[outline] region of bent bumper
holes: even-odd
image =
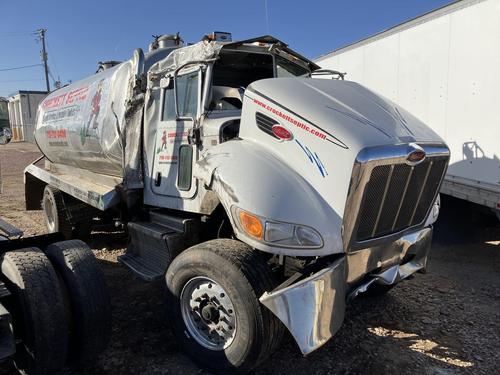
[[[432,228],[430,227],[405,235],[389,245],[373,247],[346,254],[318,272],[289,286],[276,289],[269,293],[264,293],[260,298],[260,302],[268,308],[279,318],[292,334],[303,354],[307,354],[317,349],[329,340],[340,328],[344,319],[346,302],[366,290],[374,283],[389,285],[394,284],[425,268],[432,237]]]

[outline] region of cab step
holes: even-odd
[[[120,262],[124,264],[138,276],[146,281],[154,281],[163,278],[169,265],[175,256],[195,242],[197,235],[197,224],[195,219],[185,218],[180,218],[163,214],[152,212],[150,216],[150,221],[144,222],[129,222],[128,225],[130,240],[126,253],[118,258]]]

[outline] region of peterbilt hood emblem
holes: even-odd
[[[418,164],[425,160],[426,156],[426,154],[424,150],[419,146],[415,144],[413,144],[409,145],[413,148],[408,154],[406,159],[406,163],[409,165],[413,166]]]

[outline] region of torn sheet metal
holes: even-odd
[[[160,61],[151,68],[150,73],[150,77],[154,79],[158,77],[158,78],[176,70],[176,69],[189,62],[196,61],[201,61],[217,57],[218,54],[223,45],[216,42],[201,41],[195,44],[175,50],[164,59]]]
[[[264,293],[260,298],[260,302],[272,311],[283,323],[288,329],[294,338],[303,354],[307,354],[317,349],[329,340],[340,328],[344,319],[346,302],[352,299],[369,288],[374,283],[389,285],[395,284],[416,272],[425,269],[428,252],[430,248],[433,229],[429,227],[404,236],[397,241],[397,247],[393,248],[394,253],[398,255],[398,263],[386,266],[383,270],[375,274],[370,274],[371,269],[369,263],[363,263],[363,258],[351,258],[347,255],[337,260],[332,264],[316,273],[285,288]],[[358,282],[353,286],[346,281],[351,278],[348,272],[354,272],[364,266],[364,273],[362,278],[355,278]],[[348,266],[349,262],[361,262],[357,267]],[[411,259],[402,264],[405,259]]]
[[[357,287],[349,293],[348,298],[350,300],[354,298],[360,293],[366,292],[371,284],[375,283],[385,285],[392,285],[407,278],[411,275],[418,271],[425,270],[428,253],[430,249],[432,237],[432,228],[428,227],[421,230],[409,234],[402,237],[393,244],[394,255],[398,260],[390,265],[383,267],[382,271],[372,275],[368,281]],[[348,271],[355,272],[361,267],[370,267],[374,266],[363,265],[362,257],[354,255],[347,256]],[[358,253],[366,252],[369,257],[381,259],[378,254],[371,249],[365,249]],[[402,264],[405,258],[410,260]],[[353,265],[352,263],[359,263],[361,260],[360,264]],[[348,275],[348,279],[353,275]]]

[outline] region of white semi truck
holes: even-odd
[[[210,370],[247,372],[264,361],[278,346],[285,326],[290,331],[304,355],[326,343],[342,325],[346,302],[363,292],[381,293],[416,272],[425,270],[434,222],[438,213],[437,196],[448,162],[449,150],[440,137],[401,107],[355,83],[337,79],[325,80],[313,78],[319,67],[270,35],[232,43],[228,33],[214,33],[187,47],[176,34],[157,38],[146,55],[138,48],[132,58],[51,93],[39,106],[35,137],[44,157],[25,169],[26,208],[44,210],[49,231],[60,231],[69,237],[89,233],[92,218],[114,219],[126,226],[130,239],[126,253],[119,260],[144,280],[165,279],[169,323],[182,346],[193,359]]]
[[[500,75],[497,70],[500,63],[500,0],[461,0],[450,4],[357,42],[336,50],[317,59],[316,63],[326,69],[337,69],[347,73],[347,77],[383,95],[401,105],[427,124],[445,140],[451,151],[450,164],[441,189],[443,193],[487,207],[500,216],[500,114],[497,108]]]

